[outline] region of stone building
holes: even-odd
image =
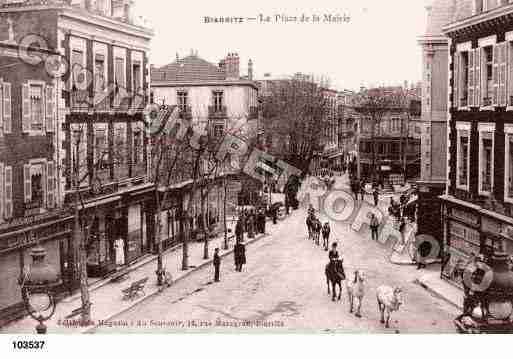
[[[448,160],[448,174],[447,193],[442,197],[445,265],[442,272],[442,276],[455,283],[461,284],[462,277],[458,273],[471,254],[482,254],[487,258],[494,252],[504,252],[513,255],[513,131],[512,100],[513,92],[512,81],[513,5],[506,1],[483,1],[460,2],[456,19],[442,28],[449,40],[449,81]]]
[[[89,237],[86,241],[89,276],[103,276],[135,260],[149,250],[152,244],[146,227],[151,223],[151,196],[146,192],[151,185],[148,181],[148,163],[145,150],[146,138],[142,112],[149,95],[148,52],[152,31],[134,22],[131,12],[132,1],[57,1],[0,1],[0,89],[2,95],[0,125],[0,321],[9,319],[20,308],[21,298],[18,282],[24,267],[29,264],[29,252],[37,240],[48,250],[48,261],[56,267],[63,280],[62,291],[74,289],[78,284],[78,243],[71,235],[74,223],[74,208],[78,208],[80,217],[90,219]],[[27,46],[34,44],[39,46],[28,51]],[[115,250],[116,240],[120,250]]]

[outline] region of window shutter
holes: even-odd
[[[2,223],[4,218],[4,200],[5,196],[4,185],[4,167],[3,163],[0,163],[0,223]]]
[[[12,133],[12,99],[11,84],[3,82],[3,133]]]
[[[500,46],[502,45],[494,45],[493,48],[493,58],[492,75],[492,79],[493,87],[491,99],[492,101],[492,105],[496,106],[498,105],[499,89],[499,58]],[[483,84],[484,88],[488,84]],[[487,82],[486,78],[482,81]],[[486,96],[490,96],[489,92]]]
[[[499,73],[499,106],[507,106],[508,99],[507,98],[507,92],[506,90],[508,85],[507,82],[507,74],[508,52],[508,44],[509,43],[505,42],[500,45]]]
[[[5,197],[4,195],[5,200],[4,205],[4,217],[7,219],[12,218],[13,214],[12,190],[12,181],[13,177],[12,172],[12,167],[8,166],[7,165],[4,169],[4,189]]]
[[[461,54],[457,51],[454,56],[453,77],[453,107],[456,108],[460,107],[459,83],[460,79],[460,58]]]
[[[475,72],[474,63],[474,56],[475,52],[476,51],[472,50],[468,52],[468,59],[469,57],[468,64],[468,106],[473,108],[474,104],[474,98],[475,100],[474,91],[474,76]]]
[[[32,199],[31,198],[32,191],[30,170],[31,166],[29,165],[24,165],[24,195],[25,203],[30,203]]]
[[[45,95],[46,103],[45,110],[46,108],[46,113],[45,117],[46,121],[46,131],[49,132],[54,132],[55,130],[55,100],[54,87],[52,86],[46,86]]]
[[[31,111],[30,96],[30,88],[28,84],[24,84],[23,86],[22,84],[22,132],[25,132],[23,133],[29,132],[30,128]]]
[[[51,209],[55,207],[55,168],[54,163],[55,162],[51,161],[47,163],[47,174],[46,172],[47,178],[47,209]]]
[[[475,72],[474,79],[474,86],[475,90],[474,96],[475,94],[474,106],[476,107],[480,107],[481,103],[481,69],[482,52],[482,48],[478,48],[474,50],[474,74]]]

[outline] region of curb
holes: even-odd
[[[160,288],[137,300],[133,302],[126,308],[118,312],[109,315],[105,318],[101,320],[108,321],[114,317],[124,313],[130,310],[139,304],[147,300],[152,298],[170,288],[187,277],[213,263],[213,259],[208,259],[203,263],[191,269],[175,280],[168,287]],[[270,237],[270,234],[266,234],[258,236],[250,240],[245,241],[246,246],[254,243],[262,239]],[[83,334],[93,334],[97,328],[98,329],[99,325],[95,325],[84,328],[81,332]],[[221,258],[224,258],[234,253],[233,247],[221,255]]]
[[[437,291],[433,289],[428,285],[418,278],[417,277],[414,281],[415,284],[417,284],[423,288],[428,292],[433,295],[433,296],[443,300],[447,303],[451,305],[459,310],[463,310],[463,308],[459,305],[461,304],[456,303],[445,296],[441,294]]]

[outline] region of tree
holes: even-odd
[[[270,81],[261,98],[264,128],[267,136],[276,138],[275,142],[282,144],[277,148],[273,148],[272,154],[281,154],[281,158],[306,173],[309,168],[316,151],[321,151],[325,132],[329,124],[330,105],[324,91],[329,87],[329,81],[325,79],[316,80],[311,76],[296,76],[290,79]]]

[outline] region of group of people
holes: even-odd
[[[325,251],[328,251],[329,243],[329,239],[331,231],[330,227],[329,222],[325,222],[323,226],[321,222],[315,215],[315,210],[312,205],[309,206],[306,222],[308,233],[308,239],[314,241],[319,247],[321,234],[323,239],[323,247]]]
[[[365,197],[365,195],[369,194],[366,189],[366,185],[364,180],[359,180],[361,181],[353,180],[355,181],[351,181],[350,188],[357,202],[361,197],[361,201],[364,201]],[[379,203],[379,195],[380,193],[377,185],[373,185],[372,194],[374,205],[375,206],[377,207]]]

